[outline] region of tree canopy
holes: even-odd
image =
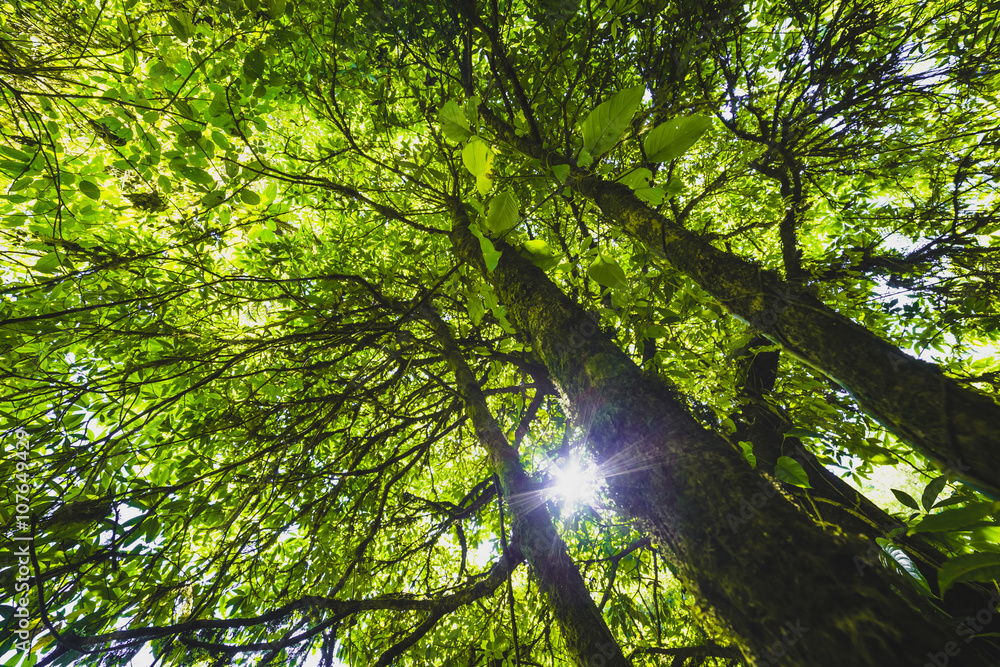
[[[3,565],[1,655],[8,665],[242,664],[403,665],[784,665],[980,664],[1000,658],[997,578],[1000,574],[1000,290],[998,6],[986,2],[558,0],[518,1],[108,0],[63,4],[0,0],[0,308]],[[891,477],[891,492],[865,497]]]

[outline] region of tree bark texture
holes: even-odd
[[[546,275],[505,242],[494,243],[502,253],[495,271],[486,270],[478,240],[470,233],[467,208],[458,203],[451,237],[457,257],[477,266],[496,291],[513,322],[546,365],[578,424],[586,424],[586,447],[594,455],[615,504],[652,536],[661,552],[676,563],[681,580],[741,645],[749,659],[806,667],[924,664],[928,656],[944,650],[954,635],[909,606],[892,590],[893,582],[905,585],[889,573],[871,568],[860,574],[854,559],[869,549],[862,539],[827,533],[748,464],[734,446],[699,424],[667,385],[642,373],[587,312],[569,299]],[[949,664],[981,658],[969,647]]]
[[[573,190],[592,201],[615,224],[694,281],[728,311],[758,329],[790,355],[836,381],[856,399],[860,406],[891,431],[938,465],[995,498],[1000,498],[1000,406],[993,399],[967,388],[945,375],[937,365],[918,360],[832,309],[815,296],[811,288],[782,281],[776,273],[716,247],[647,206],[624,184],[608,181],[573,165],[567,182]],[[543,149],[539,144],[518,134],[482,104],[479,112],[500,140],[549,167],[566,162],[565,157]]]

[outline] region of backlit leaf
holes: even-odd
[[[914,498],[908,494],[897,489],[890,489],[893,494],[899,502],[905,506],[915,510],[919,510],[920,506]]]
[[[592,264],[588,269],[588,276],[604,287],[616,289],[627,289],[626,277],[622,268],[614,259],[608,258],[599,253]]]
[[[928,511],[933,507],[938,496],[947,482],[947,476],[943,475],[934,479],[926,485],[922,495],[921,501],[925,510]]]
[[[544,240],[538,239],[526,241],[522,246],[523,252],[522,254],[526,256],[537,266],[543,270],[547,271],[558,265],[559,261],[552,249]]]
[[[648,159],[654,162],[665,162],[681,156],[710,128],[712,121],[710,117],[699,115],[693,115],[664,122],[649,132],[644,142],[645,151]]]
[[[489,206],[487,220],[487,227],[491,234],[500,234],[517,225],[519,218],[519,204],[514,194],[508,189],[492,197]]]
[[[464,141],[472,136],[468,120],[463,110],[453,101],[448,101],[442,106],[438,116],[442,126],[442,131],[449,140],[456,142]]]
[[[919,523],[910,529],[910,533],[950,531],[973,527],[985,518],[996,511],[1000,503],[975,503],[962,508],[946,509],[939,513],[927,516]]]
[[[805,488],[812,488],[809,483],[807,475],[800,463],[791,457],[781,456],[778,460],[775,467],[775,474],[778,479],[786,483]]]
[[[583,142],[584,150],[593,155],[599,155],[607,151],[617,143],[631,123],[632,118],[641,104],[645,90],[645,85],[638,85],[617,93],[590,112],[582,124]]]
[[[465,147],[462,151],[462,155],[463,163],[473,176],[489,178],[492,170],[494,155],[488,144],[480,137],[474,136]]]
[[[961,581],[992,581],[1000,579],[1000,553],[974,553],[960,555],[950,559],[941,567],[938,573],[938,581],[942,594],[946,591],[955,583]]]
[[[484,257],[485,263],[489,272],[495,271],[502,253],[496,249],[490,240],[482,235],[481,231],[474,225],[470,227],[470,232],[479,239],[480,244]]]

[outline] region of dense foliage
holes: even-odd
[[[933,604],[957,619],[944,590],[973,582],[985,600],[1000,569],[995,460],[1000,423],[966,418],[999,396],[1000,221],[997,217],[1000,31],[996,7],[983,2],[703,2],[546,0],[540,3],[259,0],[110,0],[100,3],[4,3],[0,19],[0,216],[3,479],[3,600],[16,600],[17,536],[31,536],[31,650],[19,650],[15,602],[4,602],[6,664],[126,664],[140,654],[164,664],[436,664],[567,665],[566,633],[511,530],[523,508],[547,509],[621,651],[635,664],[753,664],[747,648],[676,574],[686,568],[604,494],[599,480],[612,470],[588,450],[588,412],[570,402],[547,353],[536,348],[496,286],[452,248],[457,209],[471,214],[487,275],[506,253],[520,253],[590,314],[594,324],[566,346],[603,334],[774,484],[827,529],[873,539],[858,565],[899,573],[900,605]],[[516,449],[531,490],[512,495],[459,378],[463,362],[474,373],[494,421]],[[777,322],[793,302],[854,321],[861,342],[887,340],[901,351],[873,350],[885,368],[820,340],[822,326]],[[822,465],[864,489],[891,473],[904,481],[870,507],[819,492]],[[567,470],[595,469],[597,492],[587,496]],[[764,530],[734,506],[727,530]],[[906,369],[918,369],[939,395],[931,405]],[[793,296],[774,302],[753,291],[776,283]]]

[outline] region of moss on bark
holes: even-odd
[[[549,513],[523,468],[518,452],[511,446],[491,411],[480,388],[445,323],[431,310],[423,310],[423,318],[429,323],[455,376],[457,388],[480,443],[489,455],[493,470],[500,481],[504,497],[512,516],[514,542],[523,553],[538,581],[540,590],[546,596],[573,659],[582,666],[597,663],[609,667],[630,667],[632,663],[624,656],[599,611],[577,567],[570,557],[552,522]]]
[[[587,424],[587,446],[600,465],[612,497],[623,512],[636,520],[678,566],[681,578],[751,656],[763,660],[780,657],[781,664],[816,667],[921,664],[953,640],[952,635],[911,608],[894,593],[892,576],[872,569],[859,573],[854,559],[869,549],[863,540],[827,533],[747,464],[727,441],[700,426],[664,383],[645,376],[581,308],[575,304],[537,268],[501,241],[495,245],[503,253],[494,272],[486,272],[477,240],[469,231],[466,210],[458,205],[452,239],[457,256],[479,267],[493,286],[516,327],[527,337],[581,423]],[[975,664],[971,648],[949,664]]]
[[[775,273],[715,247],[703,239],[648,207],[625,185],[603,179],[572,166],[568,182],[574,190],[594,202],[608,218],[697,283],[732,314],[755,326],[791,355],[838,382],[855,397],[859,405],[891,431],[940,466],[996,498],[1000,498],[1000,405],[982,394],[961,385],[944,374],[939,367],[914,358],[883,339],[841,315],[815,297],[807,288],[782,281]],[[520,137],[483,104],[479,112],[501,140],[548,166],[566,162],[565,158],[545,149],[527,137]]]

